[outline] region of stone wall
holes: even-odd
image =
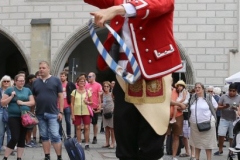
[[[205,83],[203,84],[224,85],[224,79],[230,74],[232,69],[228,67],[231,62],[231,56],[229,56],[229,49],[239,49],[239,43],[238,38],[239,26],[238,22],[239,16],[239,4],[238,0],[176,0],[174,27],[175,36],[186,49],[193,64],[196,75],[196,80]],[[26,54],[31,54],[31,27],[30,23],[32,19],[47,18],[51,18],[51,61],[57,56],[57,50],[63,45],[65,40],[69,38],[70,34],[77,30],[77,28],[82,27],[87,22],[90,17],[89,12],[95,10],[96,8],[86,4],[81,0],[70,0],[68,1],[62,0],[0,0],[0,24],[2,25],[12,32],[20,41],[27,50]],[[240,57],[237,63],[240,64]],[[235,66],[239,68],[239,65]]]

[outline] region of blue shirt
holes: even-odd
[[[30,107],[28,106],[23,105],[19,106],[17,103],[17,100],[20,100],[24,102],[29,101],[29,96],[33,94],[32,93],[30,89],[25,87],[24,87],[20,90],[15,87],[10,87],[3,93],[9,96],[11,96],[11,95],[14,89],[15,93],[16,91],[16,96],[14,96],[11,100],[8,105],[8,111],[9,117],[21,117],[21,111],[22,110],[25,111],[30,111]],[[21,108],[21,110],[20,111],[20,106]]]
[[[35,97],[36,105],[36,112],[34,112],[38,115],[41,115],[45,113],[58,114],[59,114],[59,111],[57,106],[58,100],[58,93],[62,93],[62,85],[60,79],[56,77],[52,76],[51,77],[45,80],[45,82],[41,79],[39,78],[34,81],[33,84],[32,92]]]

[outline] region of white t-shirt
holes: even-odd
[[[210,120],[211,112],[207,103],[204,99],[203,97],[199,97],[197,101],[197,119],[198,123],[205,122],[203,121],[208,121]],[[192,123],[196,123],[196,118],[195,111],[196,105],[196,101],[190,106],[191,114],[189,121]],[[212,96],[212,103],[215,109],[216,107],[217,109],[218,105],[214,98]],[[214,117],[212,114],[211,121],[215,121]]]

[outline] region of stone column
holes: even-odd
[[[236,48],[230,49],[229,52],[229,76],[230,76],[240,71],[239,68],[240,70],[240,51],[239,53],[240,45],[240,19],[239,21],[240,15],[240,1],[237,1],[238,5],[238,12],[237,16],[238,22],[237,26],[238,28],[238,34],[237,32],[238,36],[236,37],[238,37],[236,44]]]
[[[51,19],[32,19],[31,24],[32,28],[31,29],[31,73],[35,73],[37,70],[38,72],[39,62],[44,60],[45,61],[49,62],[50,66],[51,58]]]

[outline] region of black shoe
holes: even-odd
[[[85,145],[85,150],[90,150],[89,145]]]
[[[46,157],[42,160],[50,160],[50,157]]]
[[[83,138],[82,143],[85,143],[85,139],[84,140]]]
[[[93,144],[97,144],[97,140],[96,137],[94,137],[92,143]]]

